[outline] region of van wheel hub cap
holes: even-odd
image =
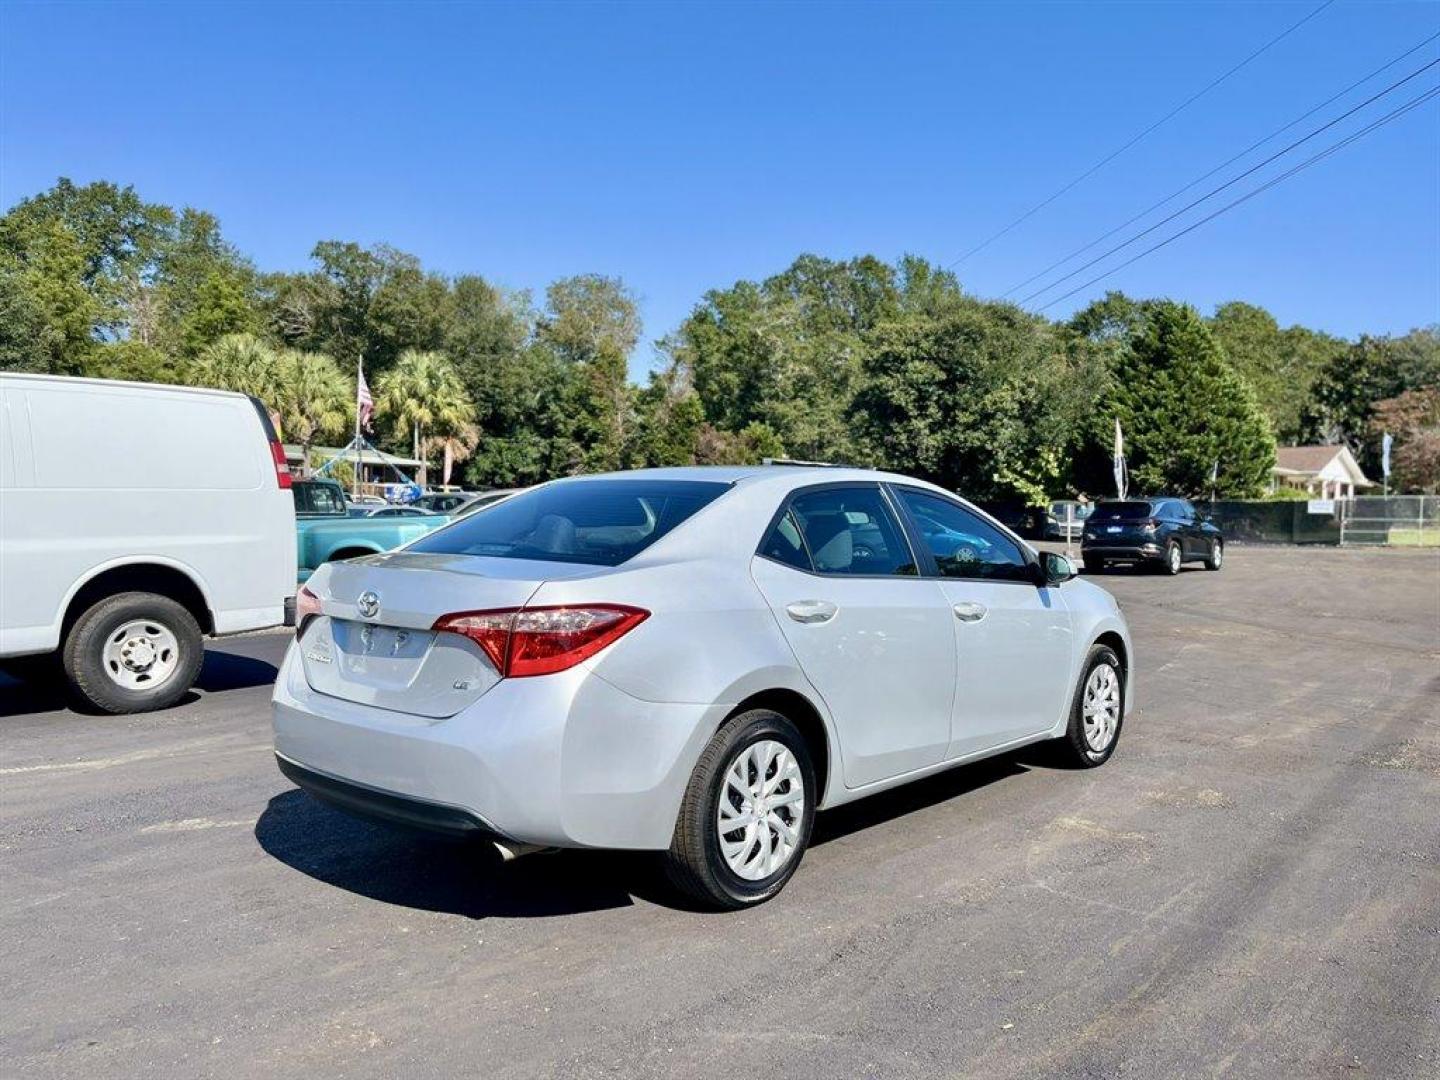
[[[792,752],[777,740],[761,740],[741,749],[726,769],[718,802],[716,826],[721,853],[730,869],[741,879],[755,881],[768,877],[785,867],[794,856],[800,836],[806,797],[803,777]]]
[[[108,636],[102,651],[102,664],[107,675],[117,685],[130,690],[150,689],[163,683],[175,672],[179,658],[178,640],[169,628],[153,620],[132,620],[113,629]]]
[[[1120,715],[1120,680],[1114,668],[1108,664],[1100,664],[1089,674],[1084,687],[1082,703],[1082,723],[1084,739],[1088,748],[1094,753],[1102,753],[1111,745],[1118,730]]]

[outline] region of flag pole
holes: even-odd
[[[359,486],[362,467],[361,444],[361,424],[360,387],[363,381],[363,352],[357,360],[357,380],[356,419],[354,441],[356,459],[355,470],[352,480],[352,499],[358,501],[359,495]]]

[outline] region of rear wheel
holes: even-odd
[[[1117,743],[1124,720],[1124,670],[1116,653],[1105,645],[1094,645],[1090,650],[1074,699],[1066,734],[1058,741],[1066,764],[1088,769],[1102,764],[1110,757]]]
[[[685,793],[666,864],[670,880],[680,891],[707,906],[734,910],[759,903],[776,895],[796,870],[812,833],[817,792],[812,761],[804,738],[787,718],[768,709],[755,709],[736,716],[716,733],[701,755]]]
[[[192,613],[170,598],[143,592],[128,592],[109,597],[93,605],[75,621],[64,641],[61,655],[64,671],[71,688],[92,707],[114,714],[139,712],[167,708],[187,692],[197,677],[203,656],[201,631]]]
[[[1165,573],[1172,576],[1180,574],[1183,558],[1179,544],[1173,540],[1168,542],[1164,555],[1162,567]]]
[[[1105,561],[1103,557],[1090,555],[1084,555],[1083,560],[1084,569],[1088,573],[1099,573],[1103,571],[1105,567]]]
[[[1213,543],[1205,561],[1206,568],[1211,571],[1216,571],[1220,570],[1223,562],[1224,554],[1224,548],[1223,541],[1216,539]]]

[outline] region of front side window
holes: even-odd
[[[877,486],[820,489],[800,494],[792,500],[789,514],[798,529],[815,571],[819,573],[878,576],[918,574],[918,569],[898,523]]]
[[[992,524],[958,504],[926,492],[903,487],[898,489],[900,497],[909,511],[942,576],[1033,582],[1032,572],[1019,546]]]
[[[468,515],[412,544],[407,551],[523,559],[616,566],[635,556],[725,492],[730,485],[711,481],[601,480],[578,479],[543,486],[516,495],[481,514]]]

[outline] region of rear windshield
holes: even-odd
[[[1152,512],[1151,505],[1148,501],[1126,501],[1124,502],[1110,502],[1098,504],[1093,514],[1094,521],[1139,520],[1150,517]]]
[[[523,492],[421,539],[409,547],[409,551],[525,559],[616,566],[630,559],[728,490],[729,484],[701,481],[616,480],[569,480]]]

